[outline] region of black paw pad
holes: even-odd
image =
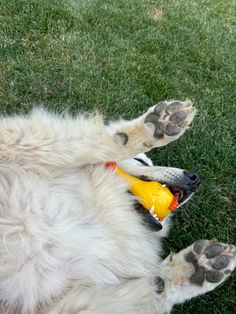
[[[230,260],[231,260],[229,256],[224,255],[216,257],[215,261],[212,266],[214,266],[212,267],[218,270],[222,269],[228,266],[230,262]]]
[[[209,246],[208,246],[205,252],[205,253],[208,258],[212,258],[218,255],[222,252],[223,252],[224,248],[224,246],[220,244],[213,244]]]
[[[196,272],[190,277],[190,282],[196,285],[200,285],[201,286],[204,280],[205,273],[204,270],[204,268],[200,266],[196,268]]]
[[[206,278],[208,282],[213,283],[217,283],[222,280],[223,276],[223,274],[221,272],[217,271],[207,271],[206,274]]]
[[[128,141],[128,135],[127,134],[123,132],[119,132],[118,134],[117,132],[117,136],[121,139],[120,140],[123,145],[126,145]]]
[[[154,109],[155,114],[161,116],[164,111],[165,113],[166,108],[166,104],[165,102],[162,102],[158,103]]]
[[[181,130],[181,128],[180,128],[176,125],[168,125],[166,128],[166,134],[169,136],[173,136],[179,134]]]
[[[171,115],[169,119],[169,120],[179,124],[180,123],[182,123],[187,117],[187,112],[183,111],[179,111],[181,112],[177,112]]]
[[[207,240],[199,240],[196,242],[195,243],[193,247],[193,249],[197,254],[201,254],[203,253],[206,246],[208,242]]]
[[[167,110],[167,112],[171,114],[175,112],[180,110],[182,108],[183,104],[181,102],[175,101],[168,105]]]
[[[150,123],[154,124],[155,128],[155,130],[154,137],[158,138],[158,139],[163,137],[164,135],[164,126],[159,120],[159,115],[158,115],[154,113],[151,113],[146,117],[144,122],[146,123]]]
[[[154,135],[155,138],[162,138],[164,135],[164,126],[161,122],[159,122],[155,124],[156,129]]]
[[[144,123],[152,123],[156,126],[157,123],[159,123],[159,116],[154,113],[151,113],[147,115],[144,121]]]
[[[161,294],[164,290],[165,286],[165,284],[162,278],[158,276],[156,278],[155,276],[154,283],[156,287],[156,290],[157,294]]]
[[[185,257],[185,260],[190,263],[195,264],[196,264],[197,260],[197,259],[193,252],[189,252]]]

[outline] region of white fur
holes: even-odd
[[[124,121],[105,127],[101,116],[97,115],[90,117],[81,116],[74,118],[67,116],[61,117],[38,109],[28,116],[1,118],[0,123],[0,307],[1,313],[52,313],[95,313],[99,314],[112,313],[167,313],[177,301],[175,296],[169,301],[171,295],[156,294],[153,279],[156,275],[166,276],[159,257],[161,248],[160,239],[164,234],[151,232],[142,225],[142,219],[133,208],[133,197],[127,193],[128,185],[112,171],[105,168],[103,163],[112,160],[122,160],[133,157],[137,154],[148,150],[146,146],[137,144],[139,139],[150,141],[151,136],[144,127],[142,117],[128,123]],[[129,144],[125,146],[117,140],[116,131],[124,130],[129,136]],[[122,162],[133,172],[143,171],[135,161]],[[156,174],[158,169],[150,167],[148,175]],[[152,139],[153,147],[162,145],[160,141],[156,144]]]

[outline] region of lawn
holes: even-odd
[[[134,0],[66,0],[0,0],[0,114],[27,112],[36,104],[42,104],[48,108],[60,112],[66,109],[71,112],[99,110],[108,118],[115,119],[120,117],[127,118],[135,117],[157,102],[166,99],[192,99],[198,109],[198,114],[190,130],[178,142],[150,153],[156,164],[179,167],[199,172],[203,184],[192,200],[175,215],[173,227],[169,239],[165,241],[166,254],[170,251],[178,251],[200,238],[216,238],[223,242],[236,243],[235,203],[236,199],[236,149],[235,145],[236,103],[236,1],[210,0]],[[235,295],[235,273],[226,283],[213,292],[175,307],[173,313],[235,313],[236,304]]]

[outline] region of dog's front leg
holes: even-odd
[[[153,148],[163,146],[178,138],[184,133],[195,114],[195,110],[190,101],[180,102],[173,101],[171,102],[163,102],[154,107],[150,108],[146,113],[139,118],[129,121],[120,121],[109,124],[105,126],[101,117],[97,115],[89,118],[82,116],[76,118],[72,118],[67,116],[63,117],[48,113],[42,110],[36,110],[30,115],[22,117],[12,117],[0,119],[0,159],[1,163],[17,163],[21,165],[47,165],[51,167],[73,167],[110,161],[117,161],[133,157],[139,153],[148,151]]]

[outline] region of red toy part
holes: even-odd
[[[179,204],[178,202],[178,198],[179,196],[178,195],[174,195],[173,199],[170,205],[169,204],[169,209],[172,211],[176,209]]]
[[[116,165],[116,162],[111,162],[113,161],[105,163],[105,166],[106,168],[115,169]]]

